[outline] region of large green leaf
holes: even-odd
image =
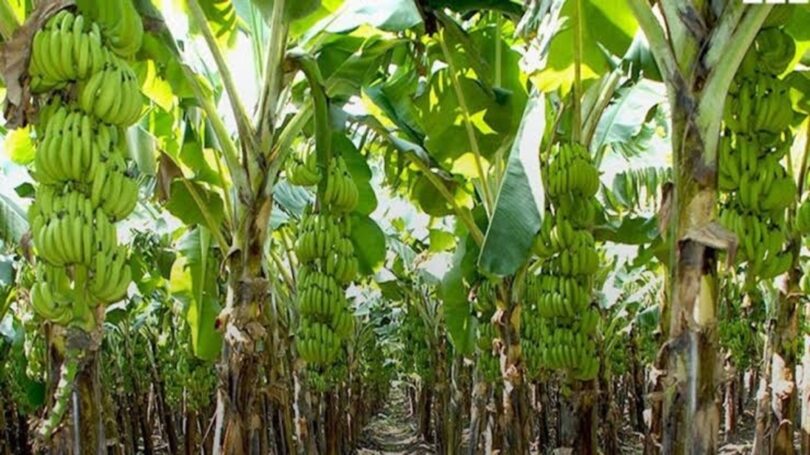
[[[19,243],[23,235],[28,231],[29,227],[26,213],[12,200],[4,195],[0,194],[0,240],[6,243],[15,245]]]
[[[650,205],[655,202],[661,187],[664,183],[672,181],[672,170],[668,167],[647,166],[649,167],[630,168],[616,174],[610,187],[605,186],[604,192],[606,202],[616,211],[631,210],[637,207],[641,209]],[[635,161],[642,161],[642,157]],[[611,160],[614,164],[618,160]]]
[[[625,217],[620,220],[604,224],[594,229],[594,239],[601,241],[609,241],[622,244],[640,245],[650,243],[659,236],[657,217],[648,218],[640,217]]]
[[[202,184],[192,181],[177,179],[171,183],[171,195],[165,206],[168,211],[187,225],[203,225],[213,229],[218,229],[224,218],[224,203],[220,195],[205,188]],[[210,216],[213,226],[209,226],[203,211],[204,209]],[[199,201],[195,200],[195,196],[199,197]]]
[[[207,229],[199,227],[186,234],[179,243],[180,258],[176,261],[171,274],[171,292],[187,304],[185,317],[190,329],[194,354],[200,358],[207,360],[215,360],[219,355],[222,338],[215,325],[220,309],[216,279],[217,264],[211,260],[211,235]]]
[[[599,121],[590,147],[592,151],[596,152],[606,145],[629,142],[640,133],[650,110],[666,100],[666,92],[663,84],[644,79],[634,85],[617,90],[617,100],[607,107]]]
[[[444,69],[433,75],[428,86],[416,100],[416,104],[419,110],[421,127],[426,134],[425,147],[432,157],[445,169],[468,178],[477,178],[478,174],[474,162],[474,151],[465,124],[464,115],[450,76],[449,69]],[[473,126],[473,138],[477,143],[479,151],[485,160],[490,160],[504,140],[504,133],[509,133],[511,122],[503,123],[486,114],[492,110],[497,110],[501,107],[493,94],[488,93],[477,80],[458,74],[458,82],[466,103]]]
[[[351,215],[351,225],[352,227],[351,238],[360,267],[361,273],[365,275],[371,275],[384,263],[386,248],[386,239],[383,232],[376,222],[367,216],[356,214]]]
[[[377,0],[373,1],[363,0],[348,0],[344,6],[335,16],[326,30],[335,33],[352,30],[362,25],[370,25],[384,31],[399,32],[409,29],[422,23],[422,16],[413,0]]]
[[[420,125],[419,114],[413,101],[414,94],[419,90],[419,76],[412,65],[402,65],[392,74],[388,77],[363,88],[363,97],[366,109],[380,122],[388,126],[396,126],[400,132],[405,134],[408,140],[422,144],[425,134]]]
[[[323,78],[328,81],[328,97],[346,99],[358,93],[363,86],[371,84],[378,75],[381,60],[398,47],[403,48],[406,44],[406,40],[391,39],[382,35],[362,36],[333,34],[323,43],[319,50],[317,59]]]
[[[197,0],[205,16],[208,26],[211,30],[214,36],[222,45],[233,46],[236,41],[238,29],[240,25],[240,19],[236,9],[232,1],[221,1]],[[194,21],[190,21],[189,28],[192,33],[200,33],[200,29]],[[181,0],[180,4],[183,10],[188,14],[189,8],[188,0]]]
[[[203,182],[218,186],[223,186],[223,182],[217,170],[217,155],[212,148],[212,144],[205,144],[202,134],[195,129],[194,122],[188,121],[185,125],[182,141],[179,152],[179,161],[191,171],[190,177],[199,182]],[[206,130],[203,136],[210,139],[214,135],[209,135]]]
[[[127,129],[127,140],[131,157],[137,165],[140,172],[146,175],[155,176],[157,167],[155,151],[155,138],[150,133],[140,126]]]
[[[629,70],[634,78],[642,76],[648,79],[661,82],[662,78],[647,41],[643,33],[639,31],[635,36],[623,59],[625,67],[629,66]]]
[[[429,179],[422,175],[418,175],[415,180],[411,192],[411,198],[418,204],[419,208],[427,214],[434,217],[440,217],[449,215],[453,213],[453,209],[446,200]],[[456,185],[446,185],[453,191]]]
[[[581,77],[583,81],[596,78],[610,68],[610,56],[621,56],[625,54],[638,27],[633,15],[626,0],[566,0],[560,14],[561,26],[551,41],[548,53],[547,66],[532,76],[533,80],[542,91],[551,91],[560,88],[566,91],[573,85],[575,64],[574,41],[578,27],[582,41]],[[576,15],[575,1],[581,3],[580,16]]]
[[[810,21],[810,8],[803,8],[798,5],[786,5],[784,6],[776,6],[773,8],[789,8],[791,19],[784,29],[794,38],[796,45],[796,51],[795,56],[789,67],[790,70],[800,61],[806,64],[808,56],[808,50],[810,50],[810,28],[806,26]]]
[[[439,295],[443,304],[442,308],[449,337],[455,348],[463,355],[469,355],[474,351],[476,336],[476,329],[477,319],[473,311],[471,303],[468,298],[467,286],[465,280],[471,267],[474,263],[477,251],[468,244],[469,239],[466,237],[459,242],[452,261],[452,266],[442,279],[439,288]]]
[[[539,152],[543,136],[545,113],[545,101],[543,95],[533,94],[527,105],[518,135],[512,147],[504,176],[479,259],[479,265],[484,272],[502,276],[510,275],[516,272],[530,255],[532,242],[540,227],[544,210],[544,192],[540,176]]]

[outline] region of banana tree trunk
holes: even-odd
[[[810,333],[805,332],[803,338],[802,377],[801,386],[801,453],[810,453]],[[810,320],[810,302],[804,303],[804,310],[805,320]]]
[[[649,428],[645,434],[644,455],[652,455],[660,453],[663,439],[663,406],[664,384],[665,375],[661,374],[666,370],[668,363],[668,350],[665,344],[658,352],[654,360],[651,377],[650,410],[650,417]],[[659,329],[662,340],[667,340],[669,332],[669,323],[671,316],[670,291],[670,273],[665,273],[664,277],[659,306],[660,312]],[[662,207],[671,205],[673,185],[669,184],[662,187]],[[642,368],[641,379],[643,380],[644,373]]]
[[[90,357],[87,363],[77,377],[76,388],[72,400],[71,407],[73,414],[69,422],[78,432],[74,434],[72,444],[74,453],[103,455],[107,453],[104,425],[98,352]]]
[[[448,455],[460,453],[461,437],[460,431],[462,418],[463,400],[462,384],[461,384],[463,373],[463,357],[454,352],[450,378],[449,403],[446,414],[446,438],[448,446]]]
[[[493,392],[493,396],[492,400],[494,405],[494,412],[491,413],[491,421],[488,427],[488,439],[486,442],[486,453],[500,453],[503,449],[504,438],[503,438],[500,426],[504,419],[503,418],[503,388],[495,386]]]
[[[659,16],[648,1],[629,0],[628,3],[650,43],[650,48],[665,81],[671,112],[671,129],[674,184],[670,200],[663,201],[659,215],[662,231],[669,246],[668,314],[662,313],[669,325],[662,351],[666,357],[666,369],[661,394],[663,427],[662,451],[666,454],[716,454],[720,422],[720,413],[715,396],[722,370],[717,354],[717,324],[718,302],[717,249],[728,249],[733,243],[733,237],[716,223],[718,166],[717,147],[725,98],[735,73],[773,6],[726,8],[719,14],[705,2],[670,0],[658,2]]]
[[[328,455],[337,455],[339,451],[338,418],[338,411],[337,398],[335,390],[331,390],[324,393],[325,419],[324,426],[324,430],[326,441],[326,449],[325,453]]]
[[[752,455],[763,455],[767,454],[771,439],[768,431],[771,414],[770,409],[770,398],[772,362],[770,360],[772,356],[773,346],[773,324],[769,323],[766,334],[766,338],[763,351],[763,368],[759,375],[759,384],[756,399],[755,422],[755,436],[752,451]]]
[[[724,421],[725,439],[728,440],[736,433],[737,408],[737,389],[738,385],[736,380],[737,376],[736,372],[731,360],[729,359],[726,364],[726,382],[724,396],[724,404],[725,410]]]
[[[570,395],[562,397],[561,432],[559,445],[561,449],[570,449],[574,455],[589,455],[597,453],[596,448],[596,380],[587,382],[577,381],[573,383]]]
[[[75,379],[73,390],[68,399],[67,410],[61,424],[48,442],[50,453],[69,453],[95,455],[107,454],[104,426],[104,403],[101,392],[100,363],[100,345],[102,334],[102,327],[100,322],[94,333],[88,333],[78,329],[68,329],[64,334],[59,336],[65,352],[82,352],[82,358]],[[50,353],[52,371],[51,378],[59,378],[61,366],[64,361],[62,350],[55,348],[56,340],[52,339]],[[96,317],[98,321],[103,321],[103,309],[100,305]],[[51,379],[50,383],[56,385],[58,380]]]
[[[252,423],[260,421],[260,411],[256,399],[259,381],[257,370],[262,360],[256,346],[264,340],[266,331],[261,319],[268,292],[268,282],[262,269],[265,231],[272,201],[264,196],[256,198],[244,208],[246,215],[234,237],[232,251],[227,259],[229,277],[226,306],[217,321],[224,334],[220,371],[218,398],[217,433],[223,436],[214,443],[214,454],[259,455],[261,428]]]
[[[619,432],[621,425],[622,415],[624,415],[624,404],[628,395],[619,389],[619,381],[609,377],[601,380],[600,386],[602,398],[601,403],[600,417],[601,421],[599,427],[602,427],[603,451],[606,453],[620,453],[619,440]],[[593,437],[593,446],[595,451],[596,438]],[[633,413],[628,412],[628,417]],[[595,435],[595,429],[593,431]]]
[[[431,428],[432,402],[433,402],[433,384],[422,380],[420,391],[420,395],[418,407],[419,429],[419,433],[422,437],[424,441],[429,443],[433,442],[433,438]]]
[[[550,409],[551,411],[548,389],[548,383],[538,380],[535,384],[536,415],[537,429],[537,445],[539,453],[544,453],[547,448],[551,446],[550,441],[549,423]]]
[[[503,449],[505,453],[520,455],[528,453],[531,435],[529,422],[530,407],[520,344],[521,305],[519,300],[513,296],[513,282],[507,282],[499,290],[499,295],[497,301],[498,311],[495,317],[500,332],[501,340],[500,348],[501,368],[503,379],[503,417],[500,429],[503,439]]]
[[[172,411],[168,406],[166,402],[165,385],[155,360],[157,353],[157,347],[154,340],[150,340],[152,352],[149,357],[152,382],[155,392],[155,402],[160,421],[165,432],[165,439],[168,444],[170,453],[178,453],[178,441]]]
[[[797,395],[797,387],[795,373],[798,353],[795,348],[799,333],[799,321],[798,314],[801,292],[799,288],[801,273],[798,262],[798,258],[800,251],[800,246],[797,242],[793,247],[794,263],[790,270],[784,277],[783,287],[780,291],[776,308],[776,319],[772,355],[771,406],[773,414],[771,428],[772,440],[771,453],[777,455],[791,455],[795,453],[793,441],[794,420]]]
[[[294,405],[296,428],[297,450],[297,454],[306,454],[317,453],[316,432],[312,416],[317,415],[318,409],[317,405],[313,402],[310,392],[306,386],[306,382],[305,369],[302,363],[296,363],[294,367],[294,388],[295,398]]]
[[[446,453],[453,449],[449,448],[447,437],[448,418],[447,419],[450,402],[450,390],[447,354],[446,337],[439,336],[437,342],[433,348],[434,354],[435,382],[434,386],[436,399],[433,407],[434,415],[435,437],[436,448],[439,453]]]
[[[644,398],[645,392],[645,381],[644,368],[641,363],[638,351],[638,337],[634,329],[631,333],[630,351],[631,373],[631,380],[629,385],[632,387],[632,395],[631,402],[629,406],[633,408],[634,419],[633,424],[637,432],[644,434],[647,430],[644,420],[644,416],[645,402]]]
[[[720,417],[715,394],[722,371],[718,366],[716,320],[718,298],[716,252],[704,239],[710,234],[706,231],[714,219],[717,195],[716,180],[716,160],[708,159],[704,149],[705,133],[698,128],[698,118],[692,106],[695,101],[689,94],[679,92],[672,110],[675,187],[673,191],[672,216],[668,238],[673,256],[671,269],[671,304],[667,348],[668,354],[663,403],[663,452],[669,454],[716,454]]]
[[[471,408],[471,415],[469,427],[469,432],[468,455],[473,455],[480,452],[480,444],[483,431],[487,418],[486,406],[489,393],[489,386],[483,378],[481,373],[476,367],[476,381],[473,390]]]

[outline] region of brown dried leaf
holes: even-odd
[[[683,240],[690,240],[701,244],[716,250],[723,250],[727,251],[727,260],[729,265],[733,265],[738,245],[738,240],[735,233],[727,229],[715,221],[713,221],[704,226],[690,229],[685,235]]]
[[[182,171],[172,158],[168,156],[165,152],[161,150],[158,164],[157,181],[155,192],[155,196],[160,203],[165,202],[171,197],[171,182],[177,177],[183,177]]]
[[[15,31],[11,39],[0,46],[0,70],[7,86],[6,104],[4,110],[4,114],[7,120],[6,128],[15,128],[27,125],[33,117],[36,111],[31,104],[31,96],[27,71],[31,50],[34,35],[48,19],[62,9],[75,4],[75,0],[46,0],[41,2],[22,26]]]

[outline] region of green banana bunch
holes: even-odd
[[[117,242],[114,226],[108,222],[104,216],[98,217],[99,212],[94,212],[89,199],[76,192],[70,192],[66,196],[54,198],[53,207],[57,207],[49,215],[42,211],[33,210],[31,226],[34,244],[42,258],[54,265],[64,266],[74,264],[90,265],[93,259],[94,250],[99,245],[106,247],[114,246]]]
[[[555,161],[549,167],[549,174],[548,178],[549,184],[548,191],[551,198],[565,194],[573,193],[579,196],[587,198],[593,197],[599,189],[599,172],[590,161],[580,158],[576,158],[570,163]]]
[[[720,139],[718,145],[718,188],[722,191],[728,192],[737,191],[740,186],[742,167],[742,153],[736,151],[733,146],[734,136],[727,131]]]
[[[333,327],[335,333],[339,339],[348,339],[355,331],[355,315],[349,311],[344,309],[343,311],[336,312],[333,316],[331,323],[331,327]]]
[[[473,303],[474,308],[481,318],[487,319],[492,316],[496,309],[495,298],[495,287],[491,282],[484,280],[479,284]]]
[[[759,279],[770,279],[786,271],[793,262],[792,255],[783,249],[787,238],[784,227],[787,207],[793,202],[798,190],[795,182],[782,165],[783,158],[789,150],[792,139],[790,125],[793,119],[792,104],[787,83],[779,78],[779,74],[786,70],[795,53],[795,44],[789,35],[775,26],[784,22],[784,13],[774,13],[769,18],[770,23],[757,34],[754,44],[747,53],[730,88],[724,111],[725,127],[718,146],[718,187],[729,194],[719,216],[720,222],[738,237],[738,257],[747,264],[746,274],[749,286]]]
[[[123,246],[119,246],[108,250],[100,250],[95,253],[95,262],[92,269],[92,276],[89,281],[89,291],[95,299],[95,304],[100,302],[109,303],[120,300],[125,296],[132,278],[127,256],[127,249]]]
[[[357,207],[359,200],[359,191],[344,161],[341,157],[337,157],[328,170],[326,188],[324,194],[324,199],[330,206],[332,210],[341,213],[348,213],[352,211]]]
[[[478,357],[479,366],[482,371],[482,375],[485,381],[492,384],[502,381],[502,377],[499,357],[490,353],[483,353]]]
[[[535,378],[544,369],[566,371],[572,379],[587,380],[596,375],[599,365],[593,340],[600,314],[590,308],[592,301],[593,276],[597,273],[600,265],[600,258],[591,229],[602,209],[595,196],[600,186],[599,174],[586,148],[577,144],[558,144],[552,150],[551,162],[544,176],[544,183],[552,203],[552,210],[546,211],[532,248],[542,262],[539,268],[539,274],[527,277],[524,299],[526,303],[521,329],[521,346],[529,373]]]
[[[754,111],[751,125],[755,131],[779,132],[788,128],[793,118],[792,102],[790,98],[789,87],[786,83],[775,76],[762,73],[757,75],[755,99],[752,103]]]
[[[70,302],[67,298],[52,291],[50,285],[46,282],[37,282],[32,287],[30,293],[30,302],[32,307],[36,314],[42,318],[55,324],[66,326],[73,318]]]
[[[92,201],[103,209],[104,213],[114,222],[126,218],[134,209],[137,204],[139,194],[137,183],[122,172],[118,172],[110,169],[111,166],[101,165],[96,177],[93,181],[91,196]]]
[[[592,229],[597,219],[597,216],[602,213],[604,209],[599,201],[594,197],[586,199],[570,194],[559,196],[555,202],[555,208],[558,215],[563,217],[572,224],[575,229],[582,230],[588,230]]]
[[[296,344],[298,352],[301,358],[307,362],[318,365],[330,364],[335,361],[340,351],[340,340],[333,330],[326,325],[318,322],[303,323],[297,334]]]
[[[567,328],[550,328],[546,326],[541,326],[540,335],[542,340],[539,351],[540,362],[544,367],[555,370],[566,370],[570,372],[573,378],[580,380],[589,380],[596,376],[599,366],[597,357],[592,353],[596,352],[596,344],[584,334]]]
[[[298,306],[301,316],[301,325],[296,335],[297,350],[303,360],[316,365],[331,364],[337,357],[342,341],[354,332],[354,316],[345,295],[345,286],[356,278],[359,268],[359,264],[351,237],[351,220],[345,214],[355,210],[359,201],[359,191],[342,157],[337,156],[330,162],[325,174],[326,180],[319,202],[321,213],[313,213],[309,208],[305,212],[295,244],[295,252],[300,264],[297,291]],[[309,186],[322,183],[316,153],[306,152],[295,157],[287,172],[288,181],[295,185]]]
[[[32,93],[47,93],[47,100],[39,111],[35,122],[36,150],[32,173],[37,181],[36,196],[28,211],[33,242],[38,258],[35,268],[38,280],[30,289],[30,302],[35,314],[50,323],[92,332],[97,326],[95,307],[125,297],[131,278],[127,249],[119,245],[114,222],[130,214],[138,200],[138,184],[127,175],[128,148],[122,128],[134,124],[140,117],[144,104],[139,82],[128,64],[115,55],[132,56],[140,46],[143,30],[140,18],[129,0],[92,1],[78,0],[82,14],[64,9],[56,13],[33,36],[28,72]],[[79,369],[82,352],[68,349],[51,409],[37,431],[46,440],[60,424],[66,411],[75,377]],[[339,319],[343,330],[348,326],[345,320]]]
[[[313,186],[319,184],[321,177],[317,162],[317,155],[311,151],[308,150],[301,153],[296,154],[291,158],[292,162],[289,166],[286,172],[287,178],[290,183],[297,186]]]
[[[77,111],[62,107],[51,116],[44,131],[44,136],[38,148],[34,163],[38,180],[45,184],[57,184],[71,181],[88,183],[102,158],[102,153],[96,148],[94,139],[97,130],[94,118]]]
[[[325,322],[332,322],[336,315],[346,310],[348,303],[343,289],[335,279],[316,270],[302,269],[302,277],[299,287],[298,299],[300,312],[305,317],[311,319],[321,319]]]
[[[110,58],[99,71],[93,74],[85,81],[81,81],[78,85],[78,105],[86,113],[94,116],[103,122],[118,126],[129,126],[137,122],[141,115],[144,105],[144,100],[137,77],[127,63],[111,55]]]
[[[29,70],[32,92],[41,93],[64,86],[67,82],[86,79],[89,75],[98,72],[108,59],[108,53],[102,43],[100,30],[97,24],[86,22],[82,15],[75,15],[67,10],[62,10],[47,21],[44,27],[34,35]]]
[[[496,332],[494,327],[492,323],[486,322],[488,323],[480,323],[478,326],[478,332],[477,345],[479,349],[483,352],[492,352],[492,343],[496,336]]]
[[[100,24],[105,43],[113,52],[123,58],[127,58],[136,54],[142,45],[144,33],[142,20],[131,0],[106,0],[102,1],[88,0],[77,0],[76,4],[81,12]]]
[[[354,255],[354,248],[349,239],[344,237],[339,240],[337,244],[337,251],[330,252],[326,260],[325,272],[330,275],[335,277],[338,282],[342,284],[348,284],[354,280],[359,270],[359,264],[357,259]]]
[[[769,28],[765,28],[758,33],[753,48],[748,52],[753,56],[750,58],[757,58],[756,63],[759,70],[775,75],[783,73],[787,68],[794,57],[796,51],[796,47],[793,38],[781,29],[774,27]]]
[[[345,227],[343,228],[348,231],[348,217],[341,220],[330,214],[323,213],[321,214],[305,214],[301,222],[300,228],[301,230],[296,241],[295,247],[296,255],[301,263],[308,263],[329,256],[337,246],[340,241],[345,249],[346,247],[340,226],[341,222]]]

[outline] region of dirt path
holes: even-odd
[[[420,439],[415,428],[415,418],[409,414],[409,410],[403,392],[399,387],[395,387],[385,409],[372,420],[364,430],[363,441],[357,454],[366,455],[378,454],[382,455],[397,454],[433,454],[434,452],[431,446]]]

